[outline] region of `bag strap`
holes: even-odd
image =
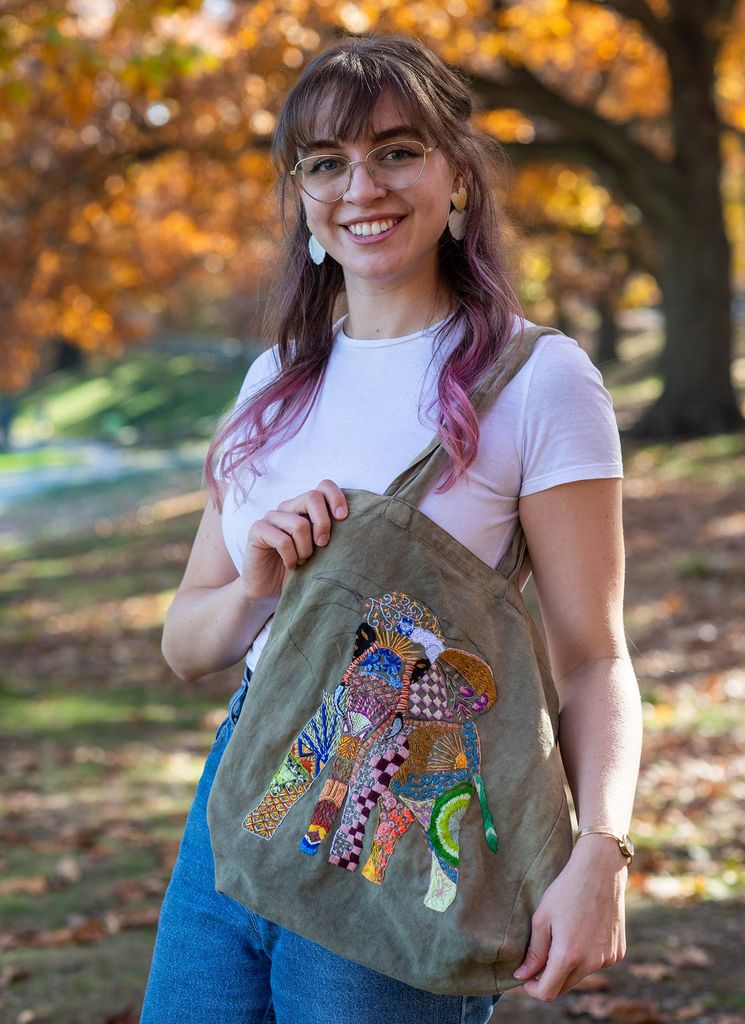
[[[396,477],[385,491],[383,495],[397,497],[417,507],[444,468],[448,455],[441,444],[440,435],[436,434],[425,449]],[[547,334],[560,334],[561,332],[553,328],[537,325],[524,330],[521,337],[514,335],[511,341],[517,338],[514,355],[506,369],[498,368],[489,373],[478,389],[472,395],[470,400],[479,418],[490,407],[510,380],[516,375],[531,355],[538,338]]]

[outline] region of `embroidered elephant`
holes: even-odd
[[[333,695],[325,694],[323,703],[301,731],[257,807],[245,817],[243,828],[269,840],[292,806],[302,797],[333,755],[333,761],[300,847],[307,854],[315,854],[343,806],[341,821],[333,839],[328,861],[353,872],[359,864],[367,821],[376,804],[380,811],[370,854],[361,874],[380,885],[396,843],[415,821],[421,828],[432,853],[430,883],[425,905],[444,911],[456,895],[459,858],[459,827],[474,791],[478,792],[487,844],[496,852],[498,842],[480,774],[480,745],[473,719],[493,706],[497,694],[490,667],[478,656],[446,646],[437,619],[426,606],[405,594],[395,592],[366,601],[366,619],[357,630],[353,657]]]

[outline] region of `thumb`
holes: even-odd
[[[547,961],[551,936],[549,922],[537,922],[532,922],[532,928],[529,946],[523,963],[513,972],[513,976],[523,979],[532,977],[544,967]]]

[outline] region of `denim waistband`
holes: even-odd
[[[243,705],[252,673],[249,667],[245,666],[244,674],[241,682],[238,688],[232,696],[229,703],[228,711],[228,715],[233,725],[237,722],[239,716]]]
[[[246,665],[241,683],[231,697],[229,702],[227,714],[216,731],[212,746],[213,750],[222,740],[227,741],[231,736],[240,715],[252,674],[251,669]]]

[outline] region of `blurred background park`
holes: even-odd
[[[622,435],[627,572],[626,630],[643,700],[646,735],[633,835],[638,851],[629,879],[628,957],[551,1005],[512,995],[495,1012],[510,1021],[745,1022],[742,952],[745,935],[745,628],[745,2],[741,0],[146,0],[0,0],[0,692],[0,812],[0,1021],[16,1024],[127,1024],[137,1021],[161,899],[200,768],[241,667],[186,685],[165,666],[159,646],[163,617],[183,570],[205,498],[200,473],[208,439],[262,345],[262,315],[280,235],[268,148],[281,97],[310,57],[342,33],[392,32],[416,35],[471,76],[478,122],[503,145],[502,174],[525,312],[536,322],[559,325],[590,353],[612,395]]]

